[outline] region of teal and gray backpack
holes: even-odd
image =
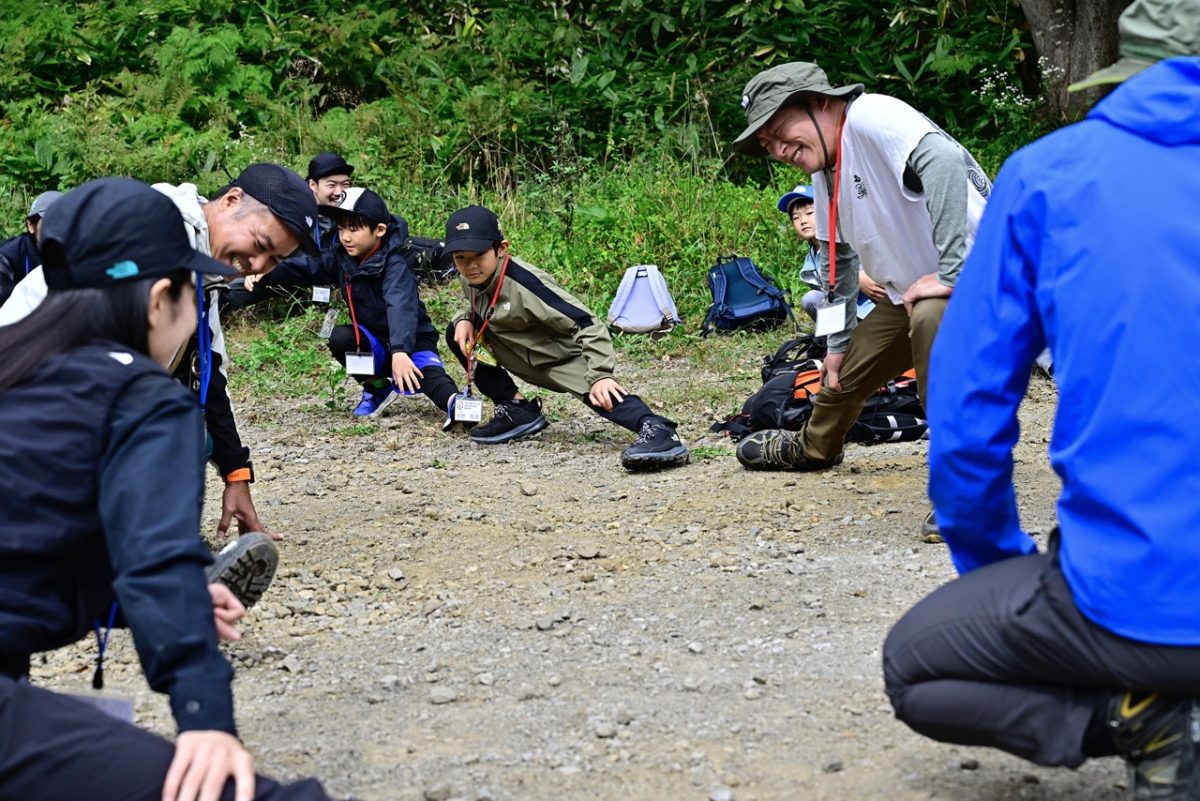
[[[637,265],[627,269],[608,312],[607,323],[613,330],[626,333],[645,333],[654,338],[668,333],[681,321],[674,301],[663,277],[656,265]]]
[[[719,261],[708,273],[708,282],[713,301],[701,329],[701,334],[747,329],[762,331],[775,327],[786,319],[791,320],[794,329],[795,321],[786,293],[761,272],[751,259],[734,255]]]

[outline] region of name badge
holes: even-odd
[[[129,724],[134,723],[134,704],[132,700],[124,697],[111,695],[62,693],[62,695],[93,707],[110,717]]]
[[[482,399],[470,397],[459,396],[455,401],[454,412],[454,420],[457,422],[480,422],[482,418],[483,403]]]
[[[312,289],[312,298],[313,302],[324,303],[329,303],[331,296],[331,291],[329,287],[325,286],[314,286]]]
[[[326,314],[321,328],[319,334],[321,338],[328,338],[332,333],[337,321],[338,313],[338,309],[329,309]]]
[[[363,375],[370,376],[375,374],[375,363],[374,354],[370,352],[348,352],[346,355],[346,368],[348,373],[352,375]]]
[[[845,312],[846,303],[842,301],[834,304],[818,308],[815,332],[816,336],[826,336],[843,331],[846,327]]]

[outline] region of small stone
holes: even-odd
[[[693,654],[700,654],[704,652],[704,647],[702,643],[696,642],[691,642],[688,646],[688,651]]]
[[[380,682],[384,689],[391,690],[395,690],[400,682],[400,677],[393,674],[382,676]]]
[[[397,582],[404,581],[406,578],[404,571],[398,566],[387,571],[387,576]]]
[[[962,770],[973,771],[978,769],[980,765],[979,760],[972,758],[966,758],[961,761],[959,766]]]
[[[494,675],[490,672],[484,672],[476,675],[476,681],[483,686],[492,686],[495,680]]]
[[[757,611],[758,610],[763,610],[765,607],[765,601],[762,599],[755,599],[749,602],[749,609]]]
[[[576,552],[579,558],[587,560],[598,558],[600,555],[600,549],[594,543],[582,544],[576,548]]]
[[[556,674],[553,674],[547,678],[547,683],[552,687],[559,687],[562,683],[562,677]]]
[[[616,717],[616,722],[620,725],[626,726],[630,724],[634,719],[631,713],[625,710],[620,710]]]
[[[557,621],[554,617],[547,616],[538,619],[535,623],[536,628],[540,631],[548,631],[552,629]]]
[[[455,702],[458,698],[458,693],[453,689],[443,685],[438,685],[431,690],[429,696],[431,704],[440,705]]]
[[[747,700],[756,700],[762,697],[763,693],[762,690],[755,686],[746,688],[743,693],[743,697]]]
[[[303,672],[303,667],[298,657],[294,655],[287,655],[278,665],[284,670],[290,673],[297,674]]]
[[[833,760],[821,766],[824,773],[832,773],[841,772],[843,769],[843,763],[839,760]]]
[[[600,739],[608,739],[613,738],[616,734],[616,728],[611,722],[605,721],[601,721],[596,724],[594,728],[595,736]]]
[[[1027,773],[1022,776],[1022,781],[1027,784],[1040,784],[1040,778],[1036,775],[1029,773]]]
[[[701,689],[702,684],[701,680],[693,676],[686,676],[682,681],[682,685],[686,691],[696,692]]]
[[[454,793],[453,788],[447,783],[442,782],[424,791],[424,797],[425,801],[448,801],[453,797]]]
[[[709,801],[735,801],[735,795],[732,789],[728,787],[722,786],[714,789],[710,792]]]
[[[538,490],[537,486],[529,482],[521,482],[519,486],[523,495],[528,496],[533,496],[537,494]]]

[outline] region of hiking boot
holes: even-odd
[[[772,430],[757,431],[742,439],[737,448],[736,455],[739,462],[748,469],[757,470],[788,470],[809,471],[824,470],[841,463],[844,455],[839,452],[833,459],[825,460],[812,459],[804,455],[801,445],[801,435],[797,432],[776,429]]]
[[[1129,763],[1133,779],[1134,797],[1137,801],[1197,801],[1200,797],[1200,699],[1127,692],[1112,702],[1107,723],[1118,752]]]
[[[249,532],[232,541],[216,554],[214,563],[206,569],[207,584],[220,583],[228,587],[247,609],[257,602],[272,581],[278,562],[278,552],[270,537],[260,532]]]
[[[376,389],[364,386],[362,398],[359,404],[353,411],[353,417],[376,417],[397,399],[398,395],[390,385],[380,389]]]
[[[637,439],[621,455],[622,466],[628,470],[635,471],[655,470],[687,463],[691,452],[681,441],[677,434],[674,426],[663,421],[647,420],[641,426]]]
[[[936,519],[934,510],[932,508],[922,522],[920,529],[920,537],[927,542],[939,542],[943,541],[940,535],[938,525]]]
[[[541,399],[526,400],[514,400],[496,404],[492,419],[487,423],[473,429],[470,434],[470,440],[482,444],[499,444],[535,433],[547,427],[548,423],[541,412]]]

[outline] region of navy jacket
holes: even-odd
[[[417,283],[407,259],[408,226],[403,218],[394,216],[387,234],[376,251],[361,263],[348,254],[340,242],[317,258],[290,259],[265,276],[261,283],[265,285],[316,285],[337,283],[353,312],[352,319],[388,344],[389,353],[403,352],[411,356],[415,351],[437,351],[438,333],[432,324],[418,293]]]
[[[29,272],[41,264],[40,254],[33,236],[26,232],[0,244],[0,306],[4,303],[12,293],[14,286],[22,280]]]
[[[203,429],[196,399],[148,358],[113,343],[96,343],[48,359],[31,379],[0,394],[0,485],[6,488],[0,511],[0,657],[7,663],[90,636],[96,620],[106,621],[114,596],[133,637],[147,681],[153,690],[168,694],[179,731],[210,729],[234,733],[230,665],[219,650],[204,568],[213,558],[198,536],[203,495]]]

